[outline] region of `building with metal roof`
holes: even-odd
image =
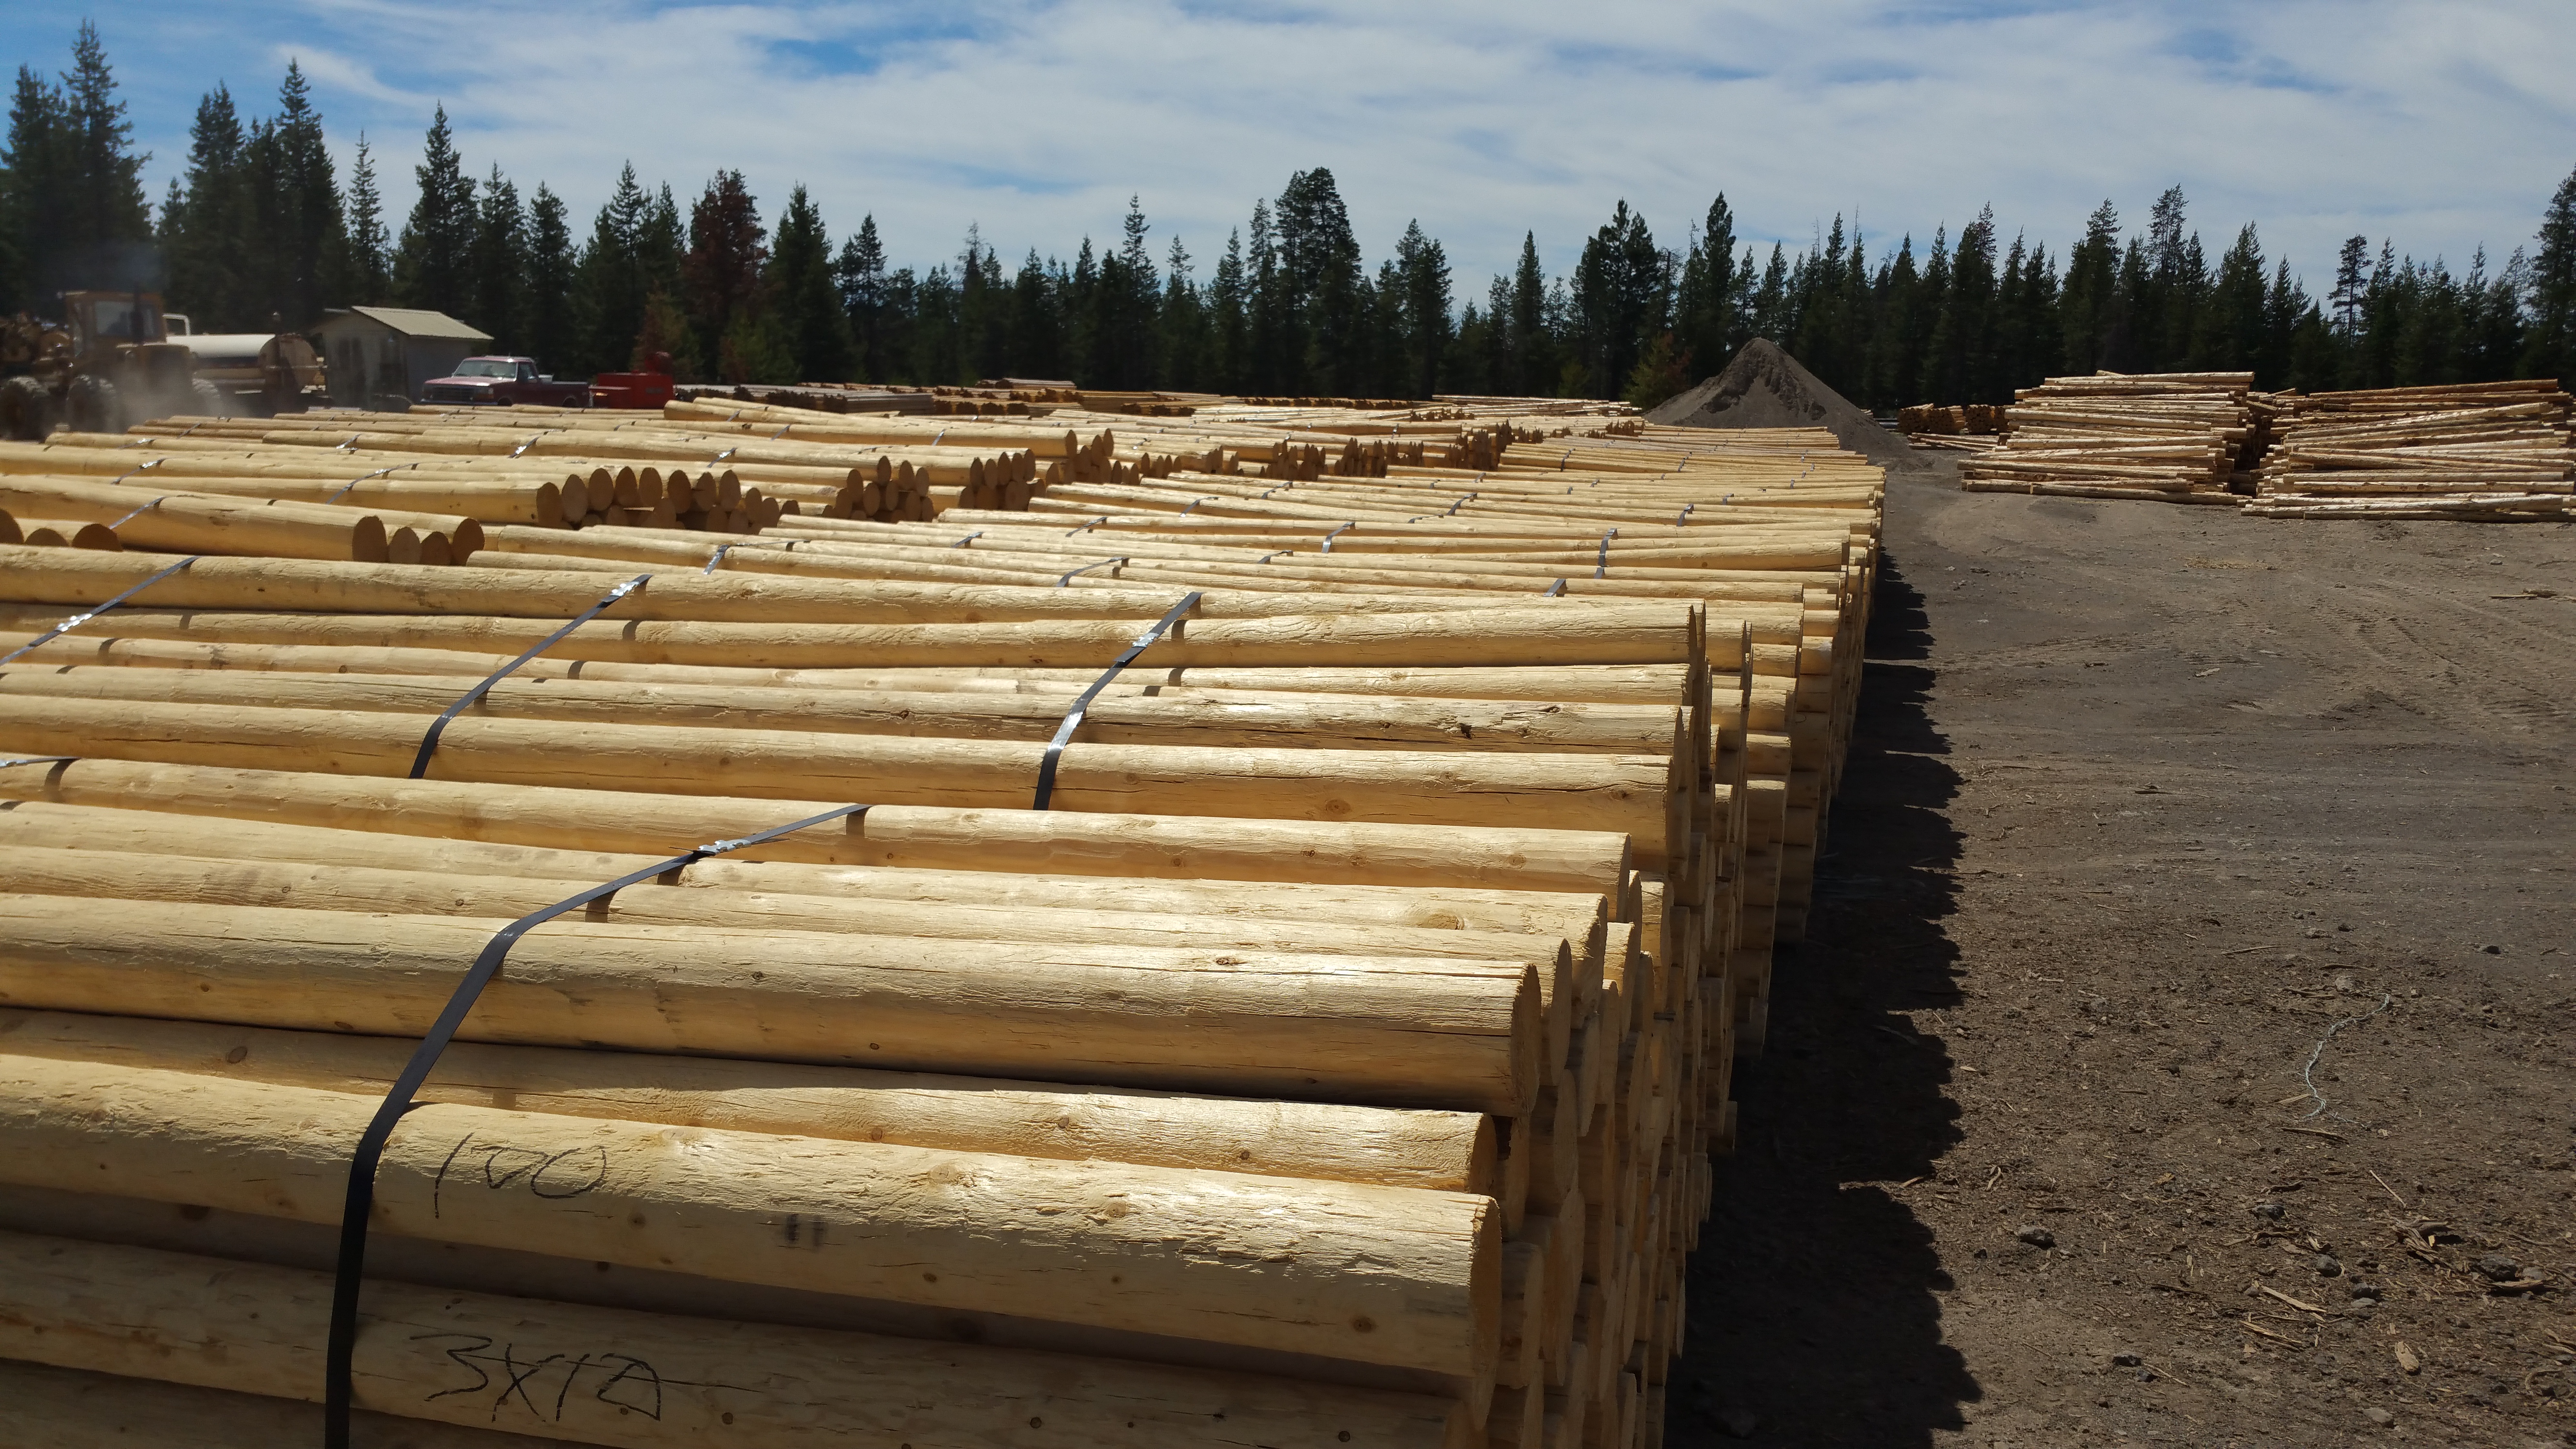
[[[464,358],[489,349],[491,335],[437,311],[375,307],[332,308],[313,330],[327,363],[333,404],[398,409],[418,400],[422,386],[432,379],[451,375]]]

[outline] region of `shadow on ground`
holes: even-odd
[[[1715,1207],[1689,1271],[1689,1335],[1672,1383],[1666,1442],[1679,1446],[1736,1440],[1758,1445],[1929,1445],[1933,1431],[1961,1426],[1960,1405],[1980,1396],[1958,1353],[1943,1343],[1935,1288],[1948,1288],[1929,1229],[1880,1185],[1933,1175],[1935,1159],[1958,1140],[1947,1052],[1894,1015],[1954,1001],[1957,952],[1946,931],[1962,837],[1944,814],[1960,783],[1928,708],[1935,680],[1924,600],[1892,556],[1881,562],[1858,719],[1827,835],[1806,942],[1779,953],[1767,1054],[1738,1066],[1741,1133],[1737,1155],[1717,1165]]]

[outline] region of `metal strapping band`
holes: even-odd
[[[351,480],[343,485],[322,502],[327,504],[336,502],[359,484],[374,478],[381,477],[399,469],[419,467],[419,463],[408,463],[389,466]]]
[[[720,564],[727,553],[737,546],[731,542],[717,547],[702,570],[702,574],[712,574]]]
[[[353,432],[343,443],[336,446],[334,450],[339,451],[353,451],[360,435]]]
[[[1332,551],[1333,540],[1341,534],[1348,531],[1356,526],[1355,520],[1332,530],[1324,537],[1321,548],[1321,552],[1328,554]]]
[[[1128,556],[1120,556],[1076,568],[1061,575],[1057,581],[1056,587],[1068,587],[1071,578],[1095,569],[1122,565],[1130,560]]]
[[[411,780],[423,778],[445,728],[455,716],[478,701],[493,687],[635,590],[648,582],[652,574],[645,573],[621,583],[595,604],[482,681],[439,716],[426,732],[408,776]]]
[[[1260,564],[1265,564],[1276,557],[1294,553],[1295,549],[1269,552],[1261,556],[1256,562]]]
[[[1202,502],[1209,501],[1214,495],[1196,497],[1179,512],[1184,516],[1192,512]]]
[[[75,762],[81,757],[63,756],[31,756],[0,759],[0,768],[41,763],[64,763]]]
[[[1042,758],[1032,809],[1048,810],[1062,752],[1082,722],[1089,705],[1134,660],[1180,621],[1203,597],[1202,591],[1191,591],[1163,615],[1159,621],[1137,637],[1075,701],[1068,710]]]
[[[1614,528],[1604,534],[1600,543],[1598,558],[1594,578],[1606,577],[1606,568],[1610,543],[1617,535],[1618,530]]]
[[[738,451],[738,447],[730,447],[714,456],[705,466],[709,468],[721,463],[735,455]]]
[[[853,804],[737,839],[712,841],[570,897],[514,921],[492,937],[473,962],[375,1112],[352,1154],[341,1222],[326,1351],[325,1449],[349,1449],[352,1402],[352,1368],[369,1220],[378,1165],[393,1130],[407,1113],[424,1104],[413,1100],[489,981],[498,973],[518,939],[536,926],[641,882],[709,858],[869,810],[870,805]]]
[[[791,430],[794,425],[790,423],[781,426],[777,431],[769,436],[772,441],[784,436]]]
[[[162,495],[151,500],[127,513],[107,526],[112,530],[123,525],[139,515],[156,507],[171,495]]]
[[[1465,502],[1474,500],[1479,494],[1471,491],[1454,502],[1443,516],[1454,515]]]
[[[192,554],[162,569],[87,612],[72,616],[6,655],[0,655],[0,665],[4,665],[115,608],[162,580],[187,568],[200,558]]]
[[[166,456],[148,461],[112,479],[110,486],[118,485],[137,474],[157,467],[170,460]]]
[[[1553,597],[1563,594],[1566,590],[1568,581],[1564,578],[1558,578],[1543,593],[1542,597]]]
[[[1103,515],[1092,519],[1066,532],[1065,536],[1070,537],[1109,521],[1110,515]]]
[[[1675,520],[1675,526],[1680,527],[1696,507],[1695,502],[1686,504]]]
[[[507,457],[513,459],[519,458],[535,445],[545,435],[541,432],[533,435],[515,448]]]
[[[983,536],[984,530],[977,530],[970,533],[948,546],[952,549],[961,549],[969,545],[976,538]]]

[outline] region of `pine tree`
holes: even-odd
[[[525,352],[524,319],[529,281],[529,240],[527,219],[515,186],[505,178],[496,163],[485,183],[472,246],[473,323],[493,336],[493,350],[507,355]]]
[[[1161,386],[1178,390],[1208,390],[1214,344],[1212,321],[1203,292],[1193,277],[1192,258],[1176,235],[1168,250],[1165,263],[1165,281],[1159,309]]]
[[[1014,360],[1009,375],[1064,381],[1068,376],[1064,348],[1064,325],[1058,273],[1061,266],[1049,267],[1032,247],[1012,282],[1010,325]]]
[[[144,245],[153,235],[140,171],[150,157],[130,150],[132,129],[94,22],[83,20],[73,48],[73,69],[63,74],[62,141],[67,206],[61,216],[50,219],[65,258],[93,255],[98,272],[75,285],[135,287],[154,281]]]
[[[577,259],[574,253],[567,210],[562,200],[541,181],[528,207],[527,289],[522,338],[524,347],[551,376],[578,377],[600,370],[580,367],[574,304]]]
[[[1355,379],[1369,371],[1367,339],[1361,326],[1362,257],[1334,178],[1327,168],[1295,172],[1280,196],[1274,216],[1278,237],[1281,279],[1292,334],[1284,340],[1291,349],[1302,343],[1302,358],[1288,358],[1292,365],[1302,363],[1303,384],[1333,395],[1350,395]]]
[[[353,305],[382,305],[391,300],[390,248],[369,142],[362,131],[357,139],[348,198],[348,301]]]
[[[393,270],[395,289],[405,306],[461,317],[474,306],[473,256],[477,222],[473,181],[464,175],[443,105],[438,106],[425,138],[423,158],[415,170],[419,194],[396,248]]]
[[[1257,396],[1292,392],[1303,379],[1302,340],[1296,328],[1293,302],[1282,269],[1271,211],[1267,199],[1257,199],[1250,219],[1248,247],[1250,270],[1247,304],[1249,319],[1248,359],[1242,369],[1241,384]]]
[[[2557,376],[2565,388],[2576,389],[2576,171],[2571,174],[2557,189],[2543,216],[2525,287],[2530,317],[2520,368],[2524,376]]]
[[[886,256],[871,214],[864,216],[860,229],[845,242],[834,265],[834,279],[853,340],[858,378],[881,382],[891,380],[892,358],[885,333],[886,291]]]
[[[1734,231],[1731,211],[1722,192],[1716,197],[1688,250],[1677,289],[1675,326],[1679,347],[1702,367],[1713,369],[1733,354],[1736,343],[1736,287]]]
[[[2366,293],[2371,270],[2367,237],[2356,235],[2346,239],[2339,252],[2335,284],[2330,296],[2340,330],[2348,337],[2355,331],[2362,301]]]
[[[220,83],[200,99],[191,125],[184,191],[176,190],[163,209],[161,237],[170,307],[189,315],[192,325],[205,332],[240,332],[252,326],[246,251],[253,243],[243,125],[227,87]]]
[[[1504,329],[1512,368],[1508,380],[1497,380],[1511,395],[1552,395],[1561,365],[1548,307],[1548,286],[1532,232],[1525,231],[1524,242],[1510,285],[1507,325]]]
[[[1402,372],[1395,396],[1429,400],[1440,391],[1442,367],[1452,340],[1451,271],[1441,244],[1423,233],[1417,220],[1409,223],[1397,246],[1393,277],[1397,290]]]
[[[1623,198],[1617,204],[1612,217],[1587,243],[1576,267],[1574,289],[1590,396],[1609,397],[1618,394],[1650,339],[1665,329],[1669,315],[1673,270],[1670,256],[1657,248],[1643,214],[1630,211]]]
[[[291,59],[279,92],[280,112],[271,131],[276,167],[277,192],[270,238],[282,265],[277,309],[290,329],[308,328],[320,319],[326,303],[345,301],[351,280],[346,216],[320,117],[298,63]]]
[[[1244,370],[1249,342],[1249,286],[1240,229],[1229,230],[1226,252],[1219,262],[1208,291],[1212,355],[1207,384],[1220,391],[1235,392],[1246,386]]]
[[[1783,246],[1776,241],[1757,288],[1752,292],[1754,328],[1756,334],[1776,341],[1791,336],[1794,320],[1790,305],[1789,274]]]
[[[31,310],[50,316],[55,233],[44,219],[57,214],[63,204],[67,121],[62,93],[23,64],[16,75],[5,149],[0,149],[0,311]]]
[[[575,268],[572,321],[581,345],[573,375],[628,370],[640,360],[649,362],[652,349],[639,348],[646,315],[648,291],[641,261],[642,232],[650,205],[630,162],[623,167],[610,199],[596,215],[591,236]]]
[[[2200,309],[2189,353],[2189,366],[2194,370],[2223,371],[2257,370],[2266,352],[2266,283],[2264,259],[2254,224],[2248,223],[2223,257],[2204,306]]]
[[[834,283],[828,235],[820,212],[802,183],[795,185],[776,233],[772,263],[776,301],[797,381],[837,382],[849,379],[853,364],[848,324]]]
[[[718,172],[691,208],[686,253],[681,265],[681,304],[699,338],[719,350],[737,322],[755,314],[769,253],[755,200],[738,169]],[[747,377],[725,377],[720,358],[712,352],[703,359],[723,381],[744,381]]]
[[[2106,198],[2087,220],[2083,238],[2069,251],[2063,286],[2063,354],[2066,366],[2079,373],[2090,373],[2106,364],[2117,309],[2120,223],[2115,205]]]

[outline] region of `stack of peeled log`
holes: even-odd
[[[360,1442],[434,1446],[899,1443],[1629,1446],[1661,1442],[1664,1375],[1683,1329],[1683,1266],[1733,1129],[1732,1054],[1758,1036],[1788,860],[1806,868],[1846,735],[1877,542],[1878,474],[1816,435],[1565,426],[1457,419],[1423,457],[1492,455],[1482,471],[1349,444],[1414,436],[1234,421],[1216,473],[1103,467],[1011,509],[952,507],[936,522],[795,515],[756,538],[498,523],[463,569],[305,557],[213,556],[155,580],[167,554],[0,546],[0,977],[0,1440],[269,1446],[314,1438],[339,1221],[353,1144],[465,969],[507,923],[613,879],[651,874],[522,936],[390,1140],[377,1179],[353,1373]],[[1385,476],[1246,477],[1247,451],[1353,459]],[[1066,719],[1115,658],[1150,636],[1134,666]],[[542,653],[434,725],[516,654]],[[592,622],[547,638],[634,579]]]
[[[2006,415],[2005,442],[1961,464],[1963,487],[1969,490],[2237,506],[2244,500],[2230,490],[2258,447],[2249,373],[2107,374],[2051,379],[2036,388],[2020,390]]]
[[[2290,518],[2462,519],[2480,521],[2545,521],[2565,518],[2576,481],[2576,451],[2571,451],[2571,397],[2552,379],[2324,393],[2290,398],[2259,470],[2259,493],[2247,510],[2260,516]]]

